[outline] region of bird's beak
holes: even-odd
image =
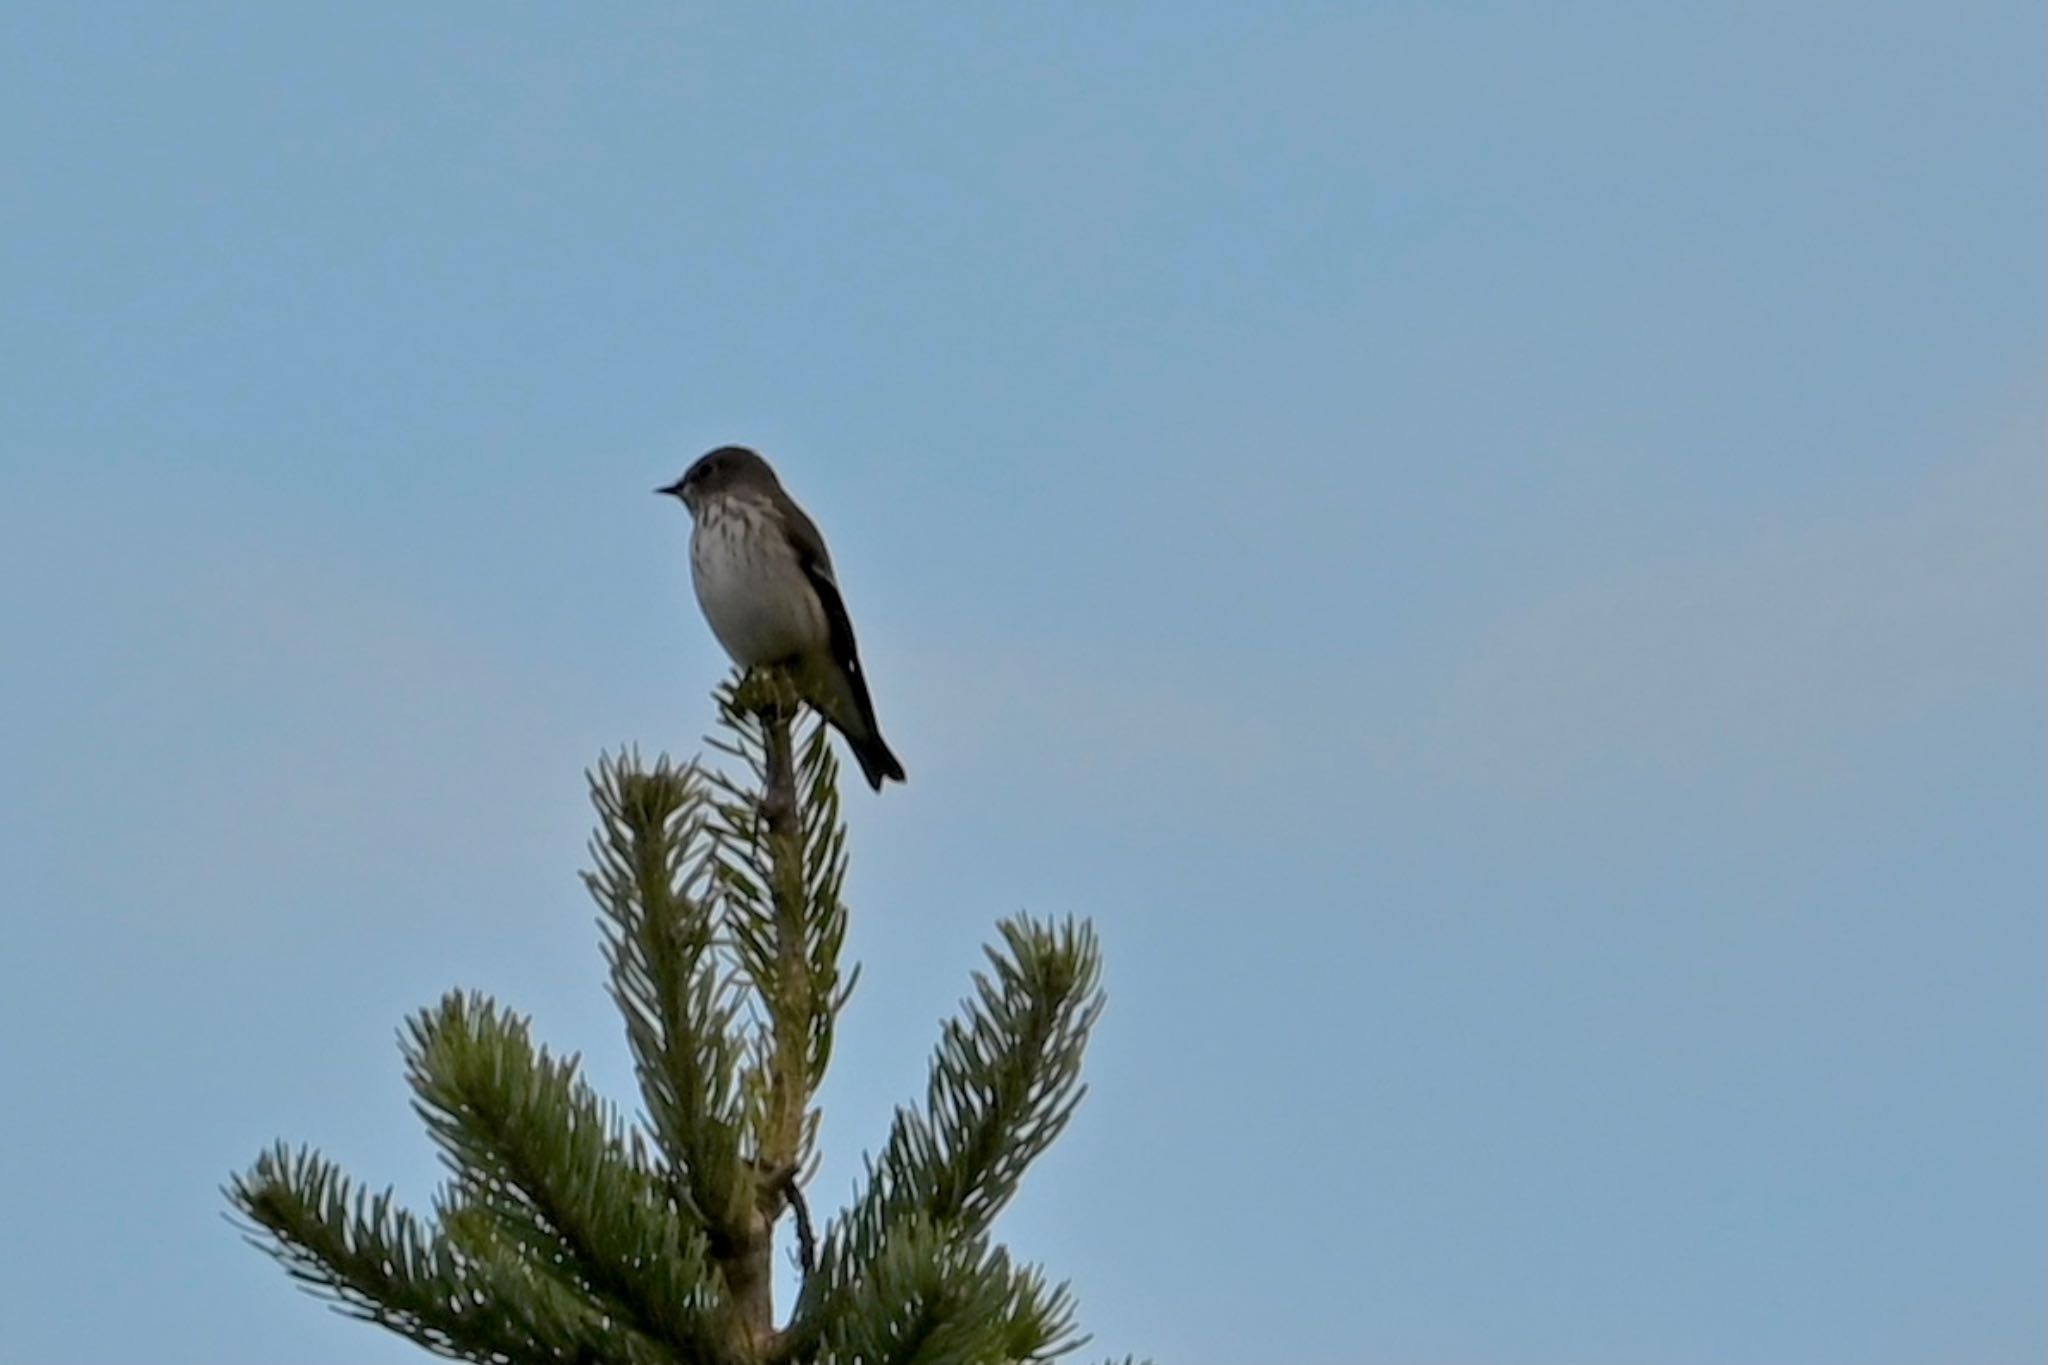
[[[673,484],[653,490],[655,494],[681,497],[683,485],[681,479]]]

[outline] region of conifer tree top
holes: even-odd
[[[641,1096],[630,1117],[594,1094],[568,1060],[533,1042],[528,1021],[480,994],[453,992],[407,1021],[400,1042],[415,1106],[450,1173],[430,1212],[419,1215],[365,1189],[312,1149],[275,1146],[226,1187],[248,1235],[316,1293],[443,1356],[489,1362],[1012,1362],[1050,1359],[1079,1345],[1070,1294],[993,1242],[992,1225],[1031,1162],[1059,1135],[1081,1098],[1081,1051],[1102,1004],[1096,943],[1087,924],[1005,920],[960,1015],[942,1030],[922,1105],[900,1107],[853,1203],[817,1227],[803,1190],[817,1163],[817,1095],[854,977],[841,969],[846,851],[835,760],[821,725],[801,720],[787,681],[760,673],[720,689],[718,748],[729,771],[623,754],[601,758],[589,781],[597,822],[586,881],[598,907],[611,993],[623,1017]],[[773,1254],[784,1218],[794,1224],[800,1288],[780,1314],[773,1303]]]

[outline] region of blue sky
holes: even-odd
[[[840,1202],[999,917],[1022,909],[1096,919],[1111,991],[1080,1116],[1003,1222],[1012,1246],[1076,1284],[1095,1357],[1132,1351],[1174,1362],[2015,1362],[2048,1351],[2044,920],[2044,21],[2038,4],[1217,5],[1102,6],[9,5],[0,16],[0,650],[0,1069],[6,1361],[404,1361],[411,1347],[323,1312],[224,1225],[216,1185],[277,1135],[306,1140],[423,1204],[436,1177],[392,1048],[401,1016],[455,984],[495,993],[623,1099],[630,1085],[582,890],[583,768],[609,745],[694,750],[723,664],[687,593],[682,513],[646,492],[714,443],[757,444],[828,532],[906,787],[851,794],[853,953],[865,966],[828,1086],[819,1205]]]

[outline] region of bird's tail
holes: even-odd
[[[905,780],[905,773],[899,761],[877,732],[871,732],[863,739],[858,739],[842,727],[841,732],[846,737],[864,776],[872,789],[879,791],[885,778],[901,782]]]
[[[878,792],[885,780],[905,781],[905,771],[880,734],[870,697],[857,665],[852,669],[832,665],[806,670],[803,689],[806,698],[846,740],[869,785]]]

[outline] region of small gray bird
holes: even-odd
[[[727,445],[701,456],[676,483],[654,491],[680,498],[694,518],[690,557],[695,594],[716,638],[741,668],[778,665],[788,668],[804,698],[846,738],[871,787],[879,791],[884,779],[904,780],[904,770],[881,737],[858,656],[853,629],[839,591],[824,540],[811,520],[786,493],[768,463],[751,449]]]

